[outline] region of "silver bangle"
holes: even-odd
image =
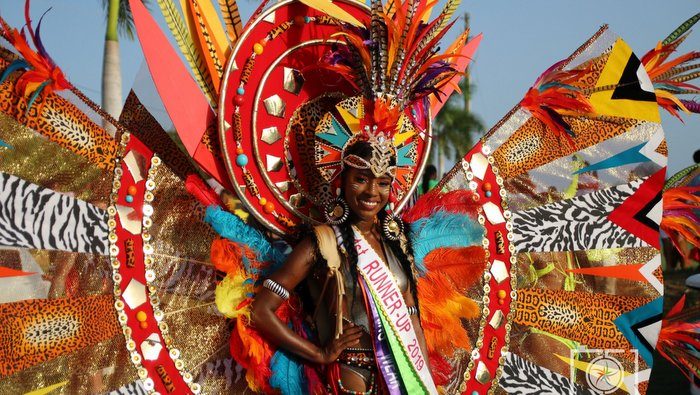
[[[418,312],[418,307],[414,305],[415,306],[411,306],[407,307],[408,313],[410,315],[416,315]]]
[[[266,279],[263,283],[263,287],[269,290],[284,300],[288,300],[290,296],[290,292],[276,282],[270,279]]]

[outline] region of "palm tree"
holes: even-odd
[[[480,118],[470,111],[469,104],[470,93],[474,90],[474,86],[470,84],[468,76],[458,83],[462,94],[456,92],[451,95],[436,117],[433,126],[433,133],[436,158],[432,160],[437,162],[439,178],[443,171],[443,158],[448,157],[456,161],[460,159],[473,144],[472,137],[472,133],[477,132],[482,132],[484,127]]]
[[[103,62],[102,85],[102,107],[117,120],[122,108],[121,76],[119,47],[119,33],[133,41],[135,27],[128,0],[102,0],[103,6],[106,12],[107,25],[106,30]],[[114,126],[105,121],[105,127],[112,135],[114,132]],[[142,0],[144,4],[148,5],[149,0]]]

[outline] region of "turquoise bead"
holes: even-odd
[[[492,192],[490,191],[485,191],[485,195],[488,199],[489,198],[492,196]]]
[[[236,158],[236,164],[241,167],[246,166],[248,162],[248,159],[246,155],[244,154],[238,154]]]
[[[239,87],[237,90],[237,94],[240,95],[244,95],[245,91],[246,90],[242,87]]]
[[[125,199],[127,203],[132,203],[134,199],[133,196],[129,195],[126,195]]]
[[[304,21],[307,23],[309,23],[311,20],[311,18],[307,16],[308,17],[304,17]]]

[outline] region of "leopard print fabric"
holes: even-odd
[[[27,108],[28,100],[15,92],[15,81],[19,73],[13,73],[0,87],[0,111],[16,119],[19,123],[32,129],[57,144],[87,159],[92,163],[101,168],[110,171],[114,168],[118,145],[115,139],[97,125],[79,109],[67,100],[55,94],[50,94],[43,97],[39,96],[28,111]],[[9,64],[5,61],[0,59],[0,68],[4,69]]]
[[[573,154],[579,150],[589,147],[621,134],[629,130],[640,122],[636,120],[609,117],[596,119],[564,116],[565,121],[569,123],[575,135],[573,139],[575,147],[566,142],[564,137],[559,138],[547,130],[541,121],[533,117],[529,119],[513,133],[507,141],[494,152],[495,165],[499,168],[501,176],[505,178],[514,177],[548,163],[556,159]]]
[[[93,345],[116,336],[120,331],[113,305],[114,301],[112,295],[95,295],[81,298],[45,299],[36,299],[4,304],[0,304],[0,342],[0,379],[36,365]]]
[[[649,302],[650,298],[612,295],[597,293],[594,298],[588,292],[582,292],[531,288],[518,290],[518,294],[515,305],[514,322],[523,325],[535,328],[568,339],[576,341],[590,348],[613,349],[629,349],[631,345],[617,328],[614,321],[620,314],[637,308]]]

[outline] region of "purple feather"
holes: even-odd
[[[36,28],[35,37],[36,39],[34,43],[36,47],[38,52],[43,58],[47,59],[52,66],[55,66],[55,63],[46,50],[41,40],[40,33],[41,24],[44,16],[52,9],[51,7],[45,11],[40,18]]]
[[[697,102],[693,100],[689,100],[681,99],[680,102],[690,111],[694,113],[700,113],[700,103]]]

